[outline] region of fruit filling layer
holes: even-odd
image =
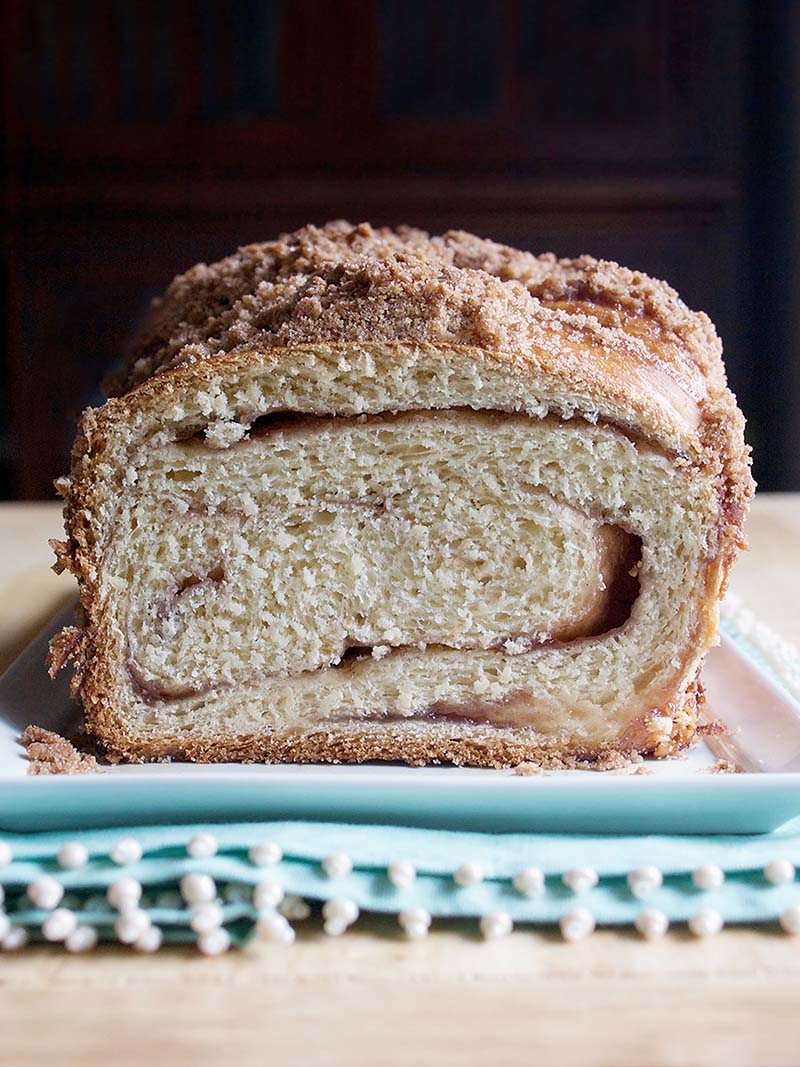
[[[271,417],[259,420],[248,433],[204,435],[160,446],[142,470],[126,520],[129,546],[113,580],[128,589],[127,644],[130,670],[141,690],[157,699],[177,699],[225,686],[328,669],[362,671],[388,657],[419,649],[492,650],[504,658],[533,654],[541,647],[596,638],[626,624],[638,596],[643,544],[633,528],[560,495],[554,447],[538,448],[543,420],[458,409],[365,417]],[[558,462],[569,467],[592,461],[590,455],[564,447]],[[569,446],[569,424],[546,426],[550,438],[561,433]]]

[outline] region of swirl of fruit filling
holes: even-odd
[[[288,678],[323,670],[377,670],[382,660],[414,651],[481,650],[514,659],[544,647],[593,639],[625,625],[638,594],[642,544],[636,532],[562,498],[552,482],[551,434],[573,435],[576,427],[511,415],[450,410],[363,417],[272,416],[255,422],[246,438],[221,449],[201,434],[160,447],[139,479],[137,498],[131,510],[127,559],[129,668],[141,693],[153,700],[177,700],[266,678]],[[407,712],[402,697],[384,713]]]

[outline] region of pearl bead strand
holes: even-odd
[[[71,841],[65,843],[58,852],[57,857],[58,865],[63,869],[73,870],[85,866],[89,859],[88,849],[80,841]]]
[[[351,898],[334,898],[324,902],[322,910],[325,933],[331,936],[340,936],[356,921],[359,915],[359,908]]]
[[[407,938],[411,940],[422,940],[428,935],[432,920],[431,914],[425,909],[420,907],[413,907],[399,912],[398,921]]]
[[[562,883],[576,895],[584,895],[597,886],[599,880],[597,872],[593,868],[585,866],[580,866],[567,871],[562,877]]]
[[[453,880],[458,887],[463,888],[468,888],[476,885],[480,883],[484,880],[484,871],[480,864],[473,862],[465,862],[458,867],[453,875]]]
[[[559,926],[564,940],[572,942],[584,939],[590,935],[595,929],[595,919],[591,912],[581,906],[566,912],[559,921]]]
[[[118,865],[128,865],[136,863],[142,859],[143,853],[143,849],[141,843],[136,839],[132,837],[126,837],[119,840],[111,849],[109,854],[111,861]]]
[[[659,889],[663,883],[663,874],[657,866],[647,865],[637,868],[628,874],[627,879],[628,888],[632,895],[638,899],[646,899]]]
[[[337,851],[329,854],[324,857],[321,864],[323,871],[327,877],[333,879],[347,876],[353,871],[353,863],[350,857],[343,852]]]
[[[784,858],[778,858],[769,862],[763,869],[764,878],[772,885],[778,886],[788,884],[794,881],[795,877],[795,867],[791,862]]]
[[[482,917],[479,924],[480,931],[484,939],[488,941],[497,940],[506,937],[512,932],[513,924],[511,917],[506,911],[497,911],[488,914]]]
[[[688,920],[688,928],[693,935],[698,938],[704,938],[716,935],[721,931],[724,925],[724,921],[720,912],[715,909],[701,909]]]
[[[187,844],[186,849],[188,855],[192,858],[198,859],[209,858],[215,856],[218,850],[218,843],[216,838],[211,834],[207,832],[201,832],[192,836]]]
[[[405,889],[411,886],[415,882],[417,874],[416,869],[412,863],[406,860],[401,859],[392,862],[387,869],[387,876],[392,885],[399,889]]]
[[[717,864],[702,864],[693,871],[692,876],[692,881],[695,887],[702,891],[713,891],[718,889],[724,884],[725,878],[724,872]]]

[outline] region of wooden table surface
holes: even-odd
[[[631,932],[599,931],[583,943],[565,944],[552,932],[517,931],[505,941],[486,944],[455,924],[433,932],[425,942],[405,943],[392,921],[366,918],[342,939],[326,938],[316,926],[300,924],[298,942],[290,948],[260,945],[216,959],[202,959],[191,950],[169,949],[147,958],[120,947],[102,948],[89,957],[74,957],[57,948],[39,947],[0,957],[0,1065],[12,1067],[45,1063],[86,1065],[256,1063],[285,1061],[300,1064],[510,1064],[707,1065],[800,1064],[800,943],[777,930],[727,929],[714,939],[698,943],[677,929],[659,943],[643,943]],[[0,669],[72,594],[71,578],[52,574],[46,538],[60,535],[58,505],[0,505]],[[749,526],[751,550],[738,564],[732,586],[763,619],[800,643],[800,494],[763,496],[756,500]]]

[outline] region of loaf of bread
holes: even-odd
[[[505,766],[527,761],[597,760],[611,753],[669,755],[693,738],[702,696],[699,669],[717,634],[718,602],[742,536],[742,524],[753,489],[741,415],[726,385],[719,340],[707,316],[689,311],[669,286],[609,262],[534,256],[456,231],[440,236],[335,223],[243,248],[228,259],[178,276],[158,303],[110,400],[82,416],[69,477],[58,485],[66,500],[66,541],[54,542],[60,567],[70,567],[80,583],[79,622],[53,642],[53,668],[72,658],[88,727],[116,760],[363,761],[373,759]]]

